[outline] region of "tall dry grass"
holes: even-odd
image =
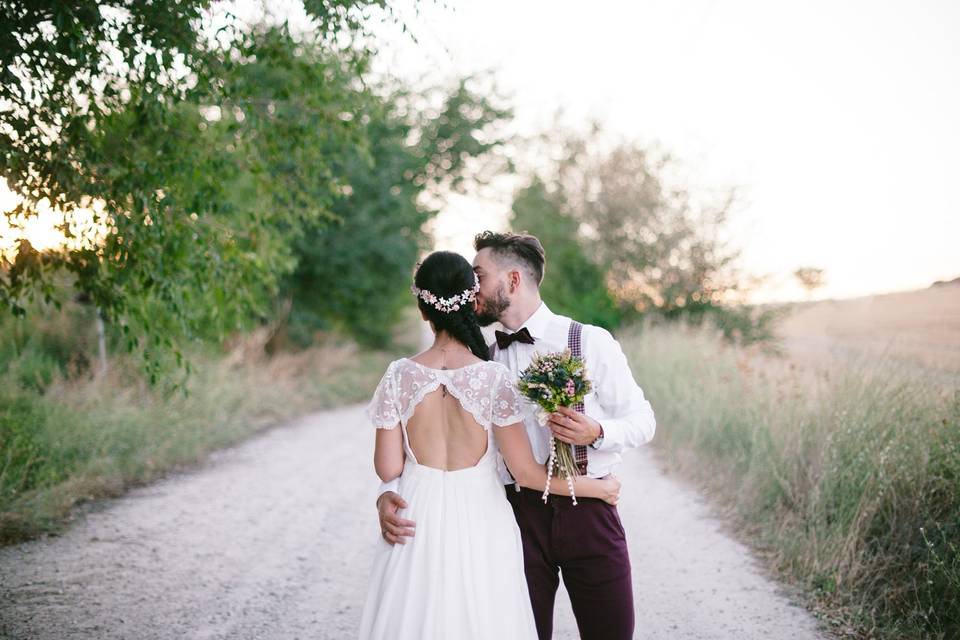
[[[776,571],[805,587],[814,605],[856,636],[883,638],[960,638],[960,385],[944,385],[942,371],[928,379],[887,359],[850,357],[811,367],[726,344],[712,330],[650,326],[620,334],[635,374],[654,406],[659,424],[655,443],[673,469],[698,481],[728,507],[744,536],[756,545]]]
[[[61,318],[19,327],[24,340],[5,354],[0,380],[0,545],[61,531],[74,513],[73,506],[88,500],[121,495],[129,486],[146,483],[172,470],[192,467],[204,461],[209,453],[283,421],[315,410],[367,400],[388,361],[410,350],[420,337],[415,325],[407,321],[398,330],[396,347],[388,351],[362,350],[349,341],[330,336],[324,344],[298,353],[265,354],[266,333],[256,331],[233,340],[226,350],[195,346],[189,356],[195,370],[187,385],[189,395],[166,393],[145,383],[131,356],[112,356],[108,373],[101,377],[72,373],[74,359],[65,354],[73,348],[78,354],[89,350],[89,341],[80,333],[71,338],[69,320]],[[51,343],[66,350],[52,357]],[[65,370],[50,364],[56,360],[69,363]],[[6,337],[12,336],[14,328],[7,326]]]

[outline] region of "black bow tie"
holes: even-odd
[[[530,344],[534,344],[534,339],[527,328],[525,327],[511,334],[496,330],[495,335],[498,348],[502,350],[508,348],[514,341]]]

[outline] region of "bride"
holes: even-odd
[[[520,532],[496,470],[497,452],[521,486],[542,490],[546,481],[546,469],[535,462],[521,418],[522,403],[513,375],[505,365],[491,361],[475,315],[475,295],[480,286],[470,263],[458,253],[440,251],[430,254],[417,269],[412,289],[424,320],[428,320],[435,335],[434,345],[411,358],[401,358],[389,364],[366,411],[377,428],[374,461],[377,473],[384,482],[400,477],[400,491],[409,506],[399,514],[417,522],[417,535],[405,544],[391,545],[381,538],[376,549],[372,575],[361,619],[360,639],[536,640],[537,635],[524,573]],[[613,476],[602,479],[576,478],[574,488],[577,496],[600,498],[615,505],[620,484]],[[550,493],[570,495],[566,480],[553,478]]]

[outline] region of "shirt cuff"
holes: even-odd
[[[391,491],[399,494],[399,484],[400,478],[398,477],[388,482],[382,482],[378,491],[377,499],[378,501],[380,496],[389,491]]]
[[[618,452],[623,449],[625,425],[622,420],[611,418],[598,421],[601,425],[604,435],[603,442],[594,450],[601,451]]]

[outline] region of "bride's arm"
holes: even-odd
[[[398,510],[408,508],[407,502],[397,493],[399,487],[388,484],[402,476],[405,454],[402,444],[402,431],[398,428],[387,429],[379,428],[376,435],[374,462],[377,473],[385,484],[381,486],[381,492],[376,501],[380,527],[384,540],[390,544],[406,544],[408,538],[413,538],[415,531],[415,522],[398,516]]]
[[[374,457],[374,464],[376,472],[383,482],[388,482],[400,476],[403,469],[405,458],[402,439],[402,432],[400,428],[395,427],[390,429],[380,428],[376,429],[376,437]]]
[[[521,486],[543,491],[546,481],[546,472],[545,465],[540,465],[534,458],[528,437],[522,422],[518,422],[505,426],[493,425],[494,434],[505,462],[512,475]],[[574,480],[574,490],[577,496],[599,498],[611,504],[616,504],[620,486],[620,481],[613,477],[598,479],[576,476]],[[569,496],[570,492],[566,479],[562,477],[552,477],[550,487],[550,493]]]

